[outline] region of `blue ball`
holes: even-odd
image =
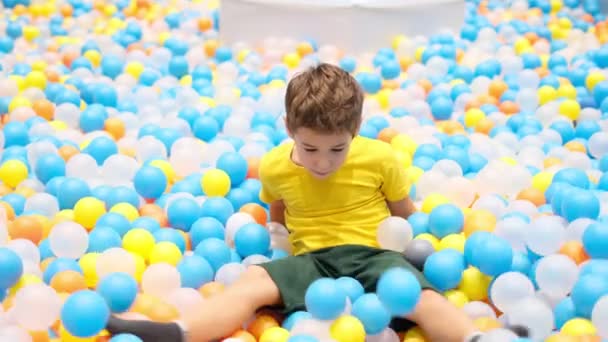
[[[227,263],[231,262],[231,254],[229,248],[224,241],[216,238],[207,238],[199,243],[195,248],[194,253],[204,258],[213,267],[214,273],[223,265]]]
[[[85,132],[90,132],[98,130],[102,130],[104,127],[105,121],[108,117],[108,114],[104,107],[97,105],[89,105],[81,114],[79,120],[79,125],[81,129]]]
[[[375,293],[368,293],[362,295],[353,303],[351,313],[354,317],[360,320],[364,327],[366,333],[370,335],[374,335],[379,333],[385,329],[390,324],[391,314]]]
[[[576,317],[576,309],[573,301],[571,297],[566,297],[559,302],[553,309],[554,312],[555,326],[557,329],[561,329],[564,324],[568,321]]]
[[[565,168],[558,171],[554,176],[552,180],[553,183],[557,182],[561,182],[566,183],[579,188],[585,189],[589,189],[589,179],[585,172],[581,169],[569,168]]]
[[[151,217],[145,216],[141,216],[133,221],[131,225],[134,227],[141,228],[145,229],[150,232],[153,233],[161,229],[160,223],[155,219]]]
[[[290,336],[287,342],[319,342],[319,340],[315,337],[311,335],[299,334],[298,335]]]
[[[577,316],[584,318],[590,318],[592,310],[595,304],[600,298],[608,293],[608,280],[602,276],[590,274],[592,275],[586,275],[579,278],[571,292],[571,297],[575,307]]]
[[[196,254],[194,255],[184,257],[177,265],[177,269],[180,274],[182,287],[198,289],[203,285],[213,280],[214,274],[213,268],[206,259]]]
[[[76,337],[91,337],[97,334],[106,327],[110,315],[110,311],[104,298],[96,292],[88,290],[82,290],[72,294],[67,298],[62,307],[61,314],[61,319],[64,326],[69,333]]]
[[[174,56],[170,59],[169,63],[168,70],[171,75],[174,76],[179,79],[188,74],[188,63],[185,57],[183,56]]]
[[[101,226],[97,225],[90,233],[89,238],[89,244],[87,249],[87,253],[95,252],[96,253],[101,253],[108,249],[118,247],[122,247],[122,240],[120,234],[110,227],[106,226]]]
[[[387,59],[381,66],[381,74],[384,79],[389,79],[387,80],[398,78],[401,73],[401,67],[398,61],[394,59]]]
[[[244,258],[257,254],[265,255],[270,250],[270,235],[267,229],[262,225],[255,223],[248,223],[238,229],[234,237],[234,241],[236,249],[239,255]]]
[[[304,320],[311,319],[314,317],[309,312],[303,311],[296,311],[291,314],[283,321],[282,326],[284,328],[290,331],[299,320]]]
[[[185,231],[189,231],[192,225],[199,217],[200,208],[198,204],[194,199],[190,198],[185,198],[183,197],[172,200],[167,209],[167,216],[168,220],[172,227]]]
[[[227,199],[223,197],[208,197],[203,203],[201,207],[200,214],[201,217],[212,217],[217,219],[223,224],[225,224],[230,216],[234,213],[234,209],[231,202]]]
[[[131,224],[127,218],[120,214],[112,212],[108,212],[100,217],[96,223],[96,227],[110,227],[119,234],[121,238],[132,228]]]
[[[604,259],[608,258],[608,224],[606,223],[596,222],[589,225],[583,234],[582,240],[584,248],[588,255],[592,258],[597,258]]]
[[[602,129],[596,121],[588,120],[578,121],[576,128],[575,129],[575,134],[577,138],[588,139],[595,133],[600,131]]]
[[[10,121],[3,127],[4,139],[4,147],[15,146],[23,146],[27,145],[30,141],[28,130],[26,126],[23,122],[15,121]]]
[[[170,242],[176,245],[183,255],[185,251],[186,247],[186,243],[185,239],[182,234],[179,233],[177,229],[169,228],[163,228],[165,229],[160,229],[154,232],[153,235],[157,243],[165,241]]]
[[[359,73],[356,77],[364,91],[370,94],[374,94],[378,92],[382,87],[382,79],[379,75],[371,73]]]
[[[136,336],[132,334],[128,334],[122,333],[121,334],[115,335],[108,341],[113,342],[143,342],[143,340]]]
[[[252,194],[248,191],[244,189],[238,188],[232,188],[226,196],[226,197],[230,202],[235,211],[241,210],[239,209],[246,204],[253,202],[255,200]]]
[[[131,275],[120,272],[114,272],[116,273],[111,273],[103,277],[97,285],[97,292],[104,298],[112,312],[116,312],[118,313],[127,311],[131,306],[135,300],[138,292],[138,285],[136,280]]]
[[[0,274],[2,274],[2,277],[0,277],[0,291],[5,290],[11,287],[16,284],[21,277],[23,273],[23,263],[19,255],[13,251],[7,248],[0,248]]]
[[[90,196],[91,191],[88,185],[84,180],[76,178],[68,177],[61,182],[61,191],[58,192],[57,197],[59,203],[60,209],[69,209],[73,208],[77,201],[84,197]]]
[[[451,118],[453,110],[453,101],[448,97],[442,96],[435,99],[431,102],[431,112],[435,120],[447,120]]]
[[[526,275],[529,273],[531,265],[530,261],[526,253],[518,251],[514,251],[513,258],[511,266],[510,271],[519,272]]]
[[[347,296],[346,292],[334,279],[326,278],[321,278],[314,281],[307,289],[305,295],[305,304],[307,311],[311,313],[315,318],[322,320],[332,320],[338,317],[344,310]],[[242,227],[239,231],[243,229]]]
[[[65,176],[65,170],[66,164],[63,158],[58,155],[54,154],[45,154],[38,159],[35,166],[35,174],[38,179],[44,184],[48,183],[49,181],[55,177],[60,177]]]
[[[210,141],[216,137],[220,130],[220,126],[216,119],[210,116],[199,116],[194,122],[192,129],[193,133],[195,137],[202,140],[206,142]]]
[[[587,190],[573,189],[567,193],[568,195],[563,198],[561,202],[561,207],[560,214],[570,222],[571,222],[579,218],[584,218],[597,219],[600,212],[600,202],[597,196],[592,192]]]
[[[208,238],[224,239],[225,234],[224,227],[221,222],[214,218],[210,217],[201,217],[195,221],[192,225],[189,233],[191,238],[192,245],[196,246],[202,241]]]
[[[409,216],[407,220],[411,225],[414,237],[415,237],[421,234],[429,232],[429,215],[423,212],[415,212]]]
[[[429,231],[438,238],[442,238],[448,235],[461,232],[464,225],[464,216],[460,208],[452,204],[442,204],[432,210],[429,216]]]
[[[240,154],[236,152],[226,152],[221,155],[217,160],[216,167],[226,172],[230,178],[232,186],[239,186],[246,178],[248,170],[248,164],[246,159]]]
[[[163,171],[156,167],[143,165],[136,173],[133,180],[134,187],[138,194],[145,199],[156,199],[163,194],[167,186],[167,178]]]
[[[353,304],[360,296],[364,294],[365,290],[359,281],[351,277],[345,277],[341,277],[336,280],[341,287],[345,290],[348,297]]]
[[[490,238],[485,239],[484,243],[477,247],[472,253],[472,257],[471,264],[476,267],[482,272],[487,275],[495,277],[510,270],[513,263],[513,250],[509,242],[502,238],[497,236],[493,236]]]
[[[118,153],[118,147],[115,141],[109,138],[104,136],[100,136],[93,139],[89,144],[84,150],[84,152],[92,156],[96,161],[98,165],[102,165],[107,158]]]
[[[404,316],[410,314],[414,309],[420,299],[421,291],[421,287],[419,281],[411,272],[404,268],[391,268],[382,273],[378,281],[376,292],[380,300],[393,316]]]
[[[462,278],[462,274],[465,268],[465,263],[463,255],[457,251],[452,249],[447,249],[431,254],[426,260],[424,266],[424,274],[429,282],[441,291],[446,291],[455,288],[459,283]]]
[[[356,68],[357,62],[355,58],[351,57],[345,57],[340,60],[339,64],[341,68],[350,73],[354,72]]]

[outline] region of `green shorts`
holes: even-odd
[[[407,262],[402,254],[397,252],[357,245],[345,245],[323,249],[296,256],[291,256],[259,265],[267,271],[280,291],[283,306],[272,308],[286,315],[301,310],[305,310],[305,293],[310,284],[316,280],[323,277],[336,278],[347,276],[357,279],[362,285],[366,293],[375,292],[378,279],[388,268],[399,267],[406,268],[415,275],[420,283],[422,289],[435,289],[414,266]],[[397,331],[404,331],[416,325],[405,319],[395,319],[390,326]]]

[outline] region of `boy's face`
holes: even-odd
[[[295,149],[292,158],[295,162],[308,170],[315,178],[324,179],[331,175],[341,167],[347,156],[350,144],[353,138],[352,134],[347,132],[341,133],[319,133],[311,129],[302,127],[297,129],[295,132],[290,132],[290,136],[294,141]]]

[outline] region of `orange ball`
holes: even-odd
[[[478,108],[483,104],[477,99],[474,98],[470,100],[465,104],[465,111],[466,111],[473,108]]]
[[[204,42],[203,47],[205,52],[207,56],[211,57],[215,56],[215,53],[219,45],[217,41],[213,40],[208,40]]]
[[[16,218],[8,225],[8,229],[9,235],[12,239],[17,239],[21,238],[29,240],[35,244],[38,245],[43,236],[43,226],[41,222],[36,218],[32,216],[21,216]]]
[[[29,331],[30,336],[32,340],[32,342],[46,342],[50,341],[49,333],[46,331]]]
[[[46,77],[49,82],[59,82],[60,78],[60,76],[58,72],[54,70],[50,69],[46,69],[44,72]]]
[[[495,80],[491,82],[488,90],[489,94],[490,95],[497,99],[499,99],[502,95],[508,88],[508,86],[504,81],[500,80]]]
[[[197,22],[198,27],[199,31],[204,32],[211,29],[213,27],[213,23],[211,19],[209,18],[199,18]]]
[[[37,115],[47,120],[52,120],[54,116],[54,113],[55,107],[53,103],[45,99],[40,99],[35,101],[32,105],[32,109],[36,112]]]
[[[250,159],[249,157],[247,161],[248,165],[247,178],[258,179],[259,177],[259,170],[260,160],[259,158],[251,157]]]
[[[250,333],[244,330],[239,330],[230,336],[228,337],[233,338],[235,338],[240,340],[243,342],[257,342],[256,338]]]
[[[84,276],[80,273],[76,271],[70,270],[66,270],[56,273],[51,280],[50,286],[58,292],[62,292],[71,293],[81,290],[87,289],[87,285]]]
[[[427,95],[431,90],[432,90],[433,86],[431,82],[429,80],[425,79],[422,79],[418,81],[418,85],[420,85],[425,91]]]
[[[466,237],[468,237],[475,232],[480,231],[484,231],[493,232],[496,225],[497,220],[493,213],[487,210],[482,209],[480,210],[473,210],[465,217],[463,230]]]
[[[225,287],[223,284],[218,282],[213,281],[207,283],[200,287],[199,291],[201,295],[205,298],[208,298],[213,296],[223,291],[224,291]]]
[[[109,118],[105,121],[104,128],[109,134],[113,136],[115,140],[119,140],[121,138],[125,135],[126,128],[124,123],[121,119],[114,117],[110,117],[112,118]]]
[[[545,204],[546,202],[545,196],[543,192],[533,187],[531,187],[521,191],[517,196],[517,199],[522,200],[526,200],[534,204],[534,205],[538,207]]]
[[[494,126],[494,122],[490,119],[486,117],[485,117],[478,121],[478,122],[475,126],[475,131],[481,133],[488,135],[490,132]]]
[[[381,130],[378,135],[378,139],[388,143],[390,143],[393,138],[397,135],[399,134],[399,132],[393,128],[389,127],[388,127]]]
[[[573,260],[578,265],[590,259],[584,248],[582,243],[578,241],[569,241],[564,243],[560,249],[559,253],[567,256]]]
[[[67,161],[73,156],[80,153],[80,151],[76,147],[69,145],[64,145],[58,149],[58,154],[66,161]]]
[[[487,332],[492,330],[497,329],[502,327],[501,323],[496,319],[488,317],[482,317],[474,320],[474,325],[482,332]]]
[[[13,192],[12,188],[11,188],[6,185],[2,183],[1,185],[0,183],[0,196],[3,196]]]
[[[314,49],[312,45],[308,42],[301,42],[296,46],[296,50],[299,55],[303,57],[304,56],[311,54],[314,52]]]
[[[153,307],[161,302],[160,299],[148,294],[144,293],[138,293],[135,300],[131,306],[130,311],[148,316],[148,315],[153,309]]]
[[[67,17],[71,17],[73,13],[73,9],[71,5],[69,4],[62,4],[60,8],[60,12],[62,16]]]
[[[275,318],[269,315],[259,315],[251,322],[247,328],[247,331],[251,333],[258,340],[262,335],[264,331],[270,328],[274,327],[278,327],[279,325]]]
[[[505,101],[499,104],[499,110],[503,113],[507,115],[512,115],[517,113],[521,110],[520,109],[518,104],[512,101]]]
[[[249,203],[244,205],[243,205],[239,211],[240,212],[247,213],[251,215],[259,225],[264,225],[267,223],[268,217],[266,212],[264,208],[258,204],[256,203]]]
[[[161,227],[168,227],[168,220],[167,216],[165,212],[162,208],[155,204],[151,203],[147,203],[142,205],[139,210],[140,216],[146,216],[150,217],[154,219],[158,222]]]

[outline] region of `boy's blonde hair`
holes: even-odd
[[[288,84],[285,98],[286,114],[286,128],[293,133],[300,127],[308,128],[323,133],[341,133],[346,132],[356,135],[361,122],[363,99],[363,92],[357,81],[350,74],[339,67],[331,64],[322,63],[295,76]]]

